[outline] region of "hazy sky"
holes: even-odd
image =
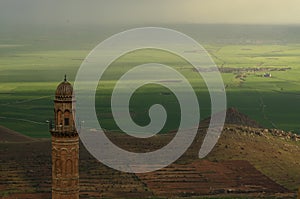
[[[0,22],[5,23],[29,23],[34,24],[39,23],[64,24],[62,23],[79,24],[83,23],[100,24],[134,24],[181,23],[227,23],[282,24],[300,24],[300,0],[105,0],[12,0],[0,0]]]

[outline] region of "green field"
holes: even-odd
[[[64,73],[68,74],[68,79],[73,83],[78,68],[83,60],[96,44],[109,35],[107,32],[98,38],[96,34],[86,38],[88,32],[84,30],[81,37],[79,33],[69,37],[66,31],[61,30],[61,32],[38,32],[34,34],[11,35],[4,32],[0,38],[0,124],[7,127],[33,137],[49,137],[48,128],[46,121],[53,117],[53,99],[56,86],[63,79]],[[250,42],[240,43],[240,38],[229,42],[214,42],[208,39],[203,44],[221,70],[226,88],[228,107],[235,107],[268,128],[277,128],[300,133],[299,116],[300,108],[299,104],[300,100],[300,42],[262,42],[256,38]],[[107,71],[97,93],[96,102],[97,115],[101,118],[100,122],[103,127],[112,130],[119,130],[111,117],[110,102],[110,94],[118,77],[132,67],[142,63],[155,62],[163,63],[172,66],[188,78],[196,92],[200,102],[201,114],[202,119],[210,115],[210,99],[205,85],[203,81],[187,62],[167,52],[151,50],[145,50],[130,53],[116,60]],[[129,109],[134,113],[133,120],[142,126],[150,122],[146,110],[153,104],[160,103],[164,105],[169,114],[167,122],[163,130],[165,132],[176,129],[179,119],[179,106],[173,94],[161,95],[170,91],[160,86],[149,85],[139,89],[132,99]],[[266,72],[270,72],[273,76],[269,78],[262,77]],[[257,71],[250,70],[257,67]],[[226,68],[231,70],[225,72]]]

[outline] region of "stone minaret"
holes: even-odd
[[[79,199],[79,171],[78,167],[79,155],[79,139],[78,134],[75,127],[74,118],[75,111],[72,105],[74,98],[72,85],[68,82],[65,77],[64,81],[58,85],[55,95],[54,105],[55,123],[51,125],[50,130],[52,137],[52,199]]]

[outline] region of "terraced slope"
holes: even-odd
[[[51,183],[51,157],[49,156],[51,149],[51,143],[48,141],[38,141],[40,142],[14,143],[1,143],[0,146],[0,174],[1,178],[0,183],[0,188],[1,192],[0,196],[11,198],[47,198],[51,197],[50,195]]]
[[[232,194],[245,194],[254,193],[259,195],[263,193],[266,195],[270,193],[274,195],[275,189],[277,193],[288,193],[288,190],[272,181],[257,170],[247,161],[239,161],[237,160],[233,161],[213,162],[205,160],[197,160],[190,164],[181,165],[179,164],[174,164],[158,171],[144,174],[140,174],[138,175],[156,195],[170,197],[185,197],[209,195]]]
[[[28,198],[32,199],[37,198],[44,199],[51,198],[51,142],[49,141],[25,143],[5,143],[0,144],[0,196],[4,198]],[[107,197],[124,197],[135,198],[152,196],[152,192],[148,191],[144,183],[133,174],[124,173],[111,169],[100,163],[90,156],[88,152],[81,145],[80,158],[80,198]]]
[[[294,198],[300,183],[300,137],[293,134],[281,131],[231,125],[226,125],[217,145],[205,160],[199,160],[197,156],[205,131],[206,123],[200,125],[198,136],[186,154],[175,163],[159,171],[138,175],[125,173],[113,170],[98,162],[80,145],[80,198],[97,198],[101,197],[110,198],[139,198],[163,196],[168,197],[200,196],[205,195],[220,197],[237,196],[249,198],[266,197]],[[12,142],[0,143],[0,197],[5,198],[37,198],[45,199],[51,197],[51,144],[49,139],[44,141],[20,142]],[[136,139],[120,134],[108,134],[111,140],[126,149],[133,151],[149,151],[161,147],[171,140],[174,133],[143,140]]]

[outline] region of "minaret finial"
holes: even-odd
[[[64,79],[65,83],[67,80],[67,75],[65,74]]]

